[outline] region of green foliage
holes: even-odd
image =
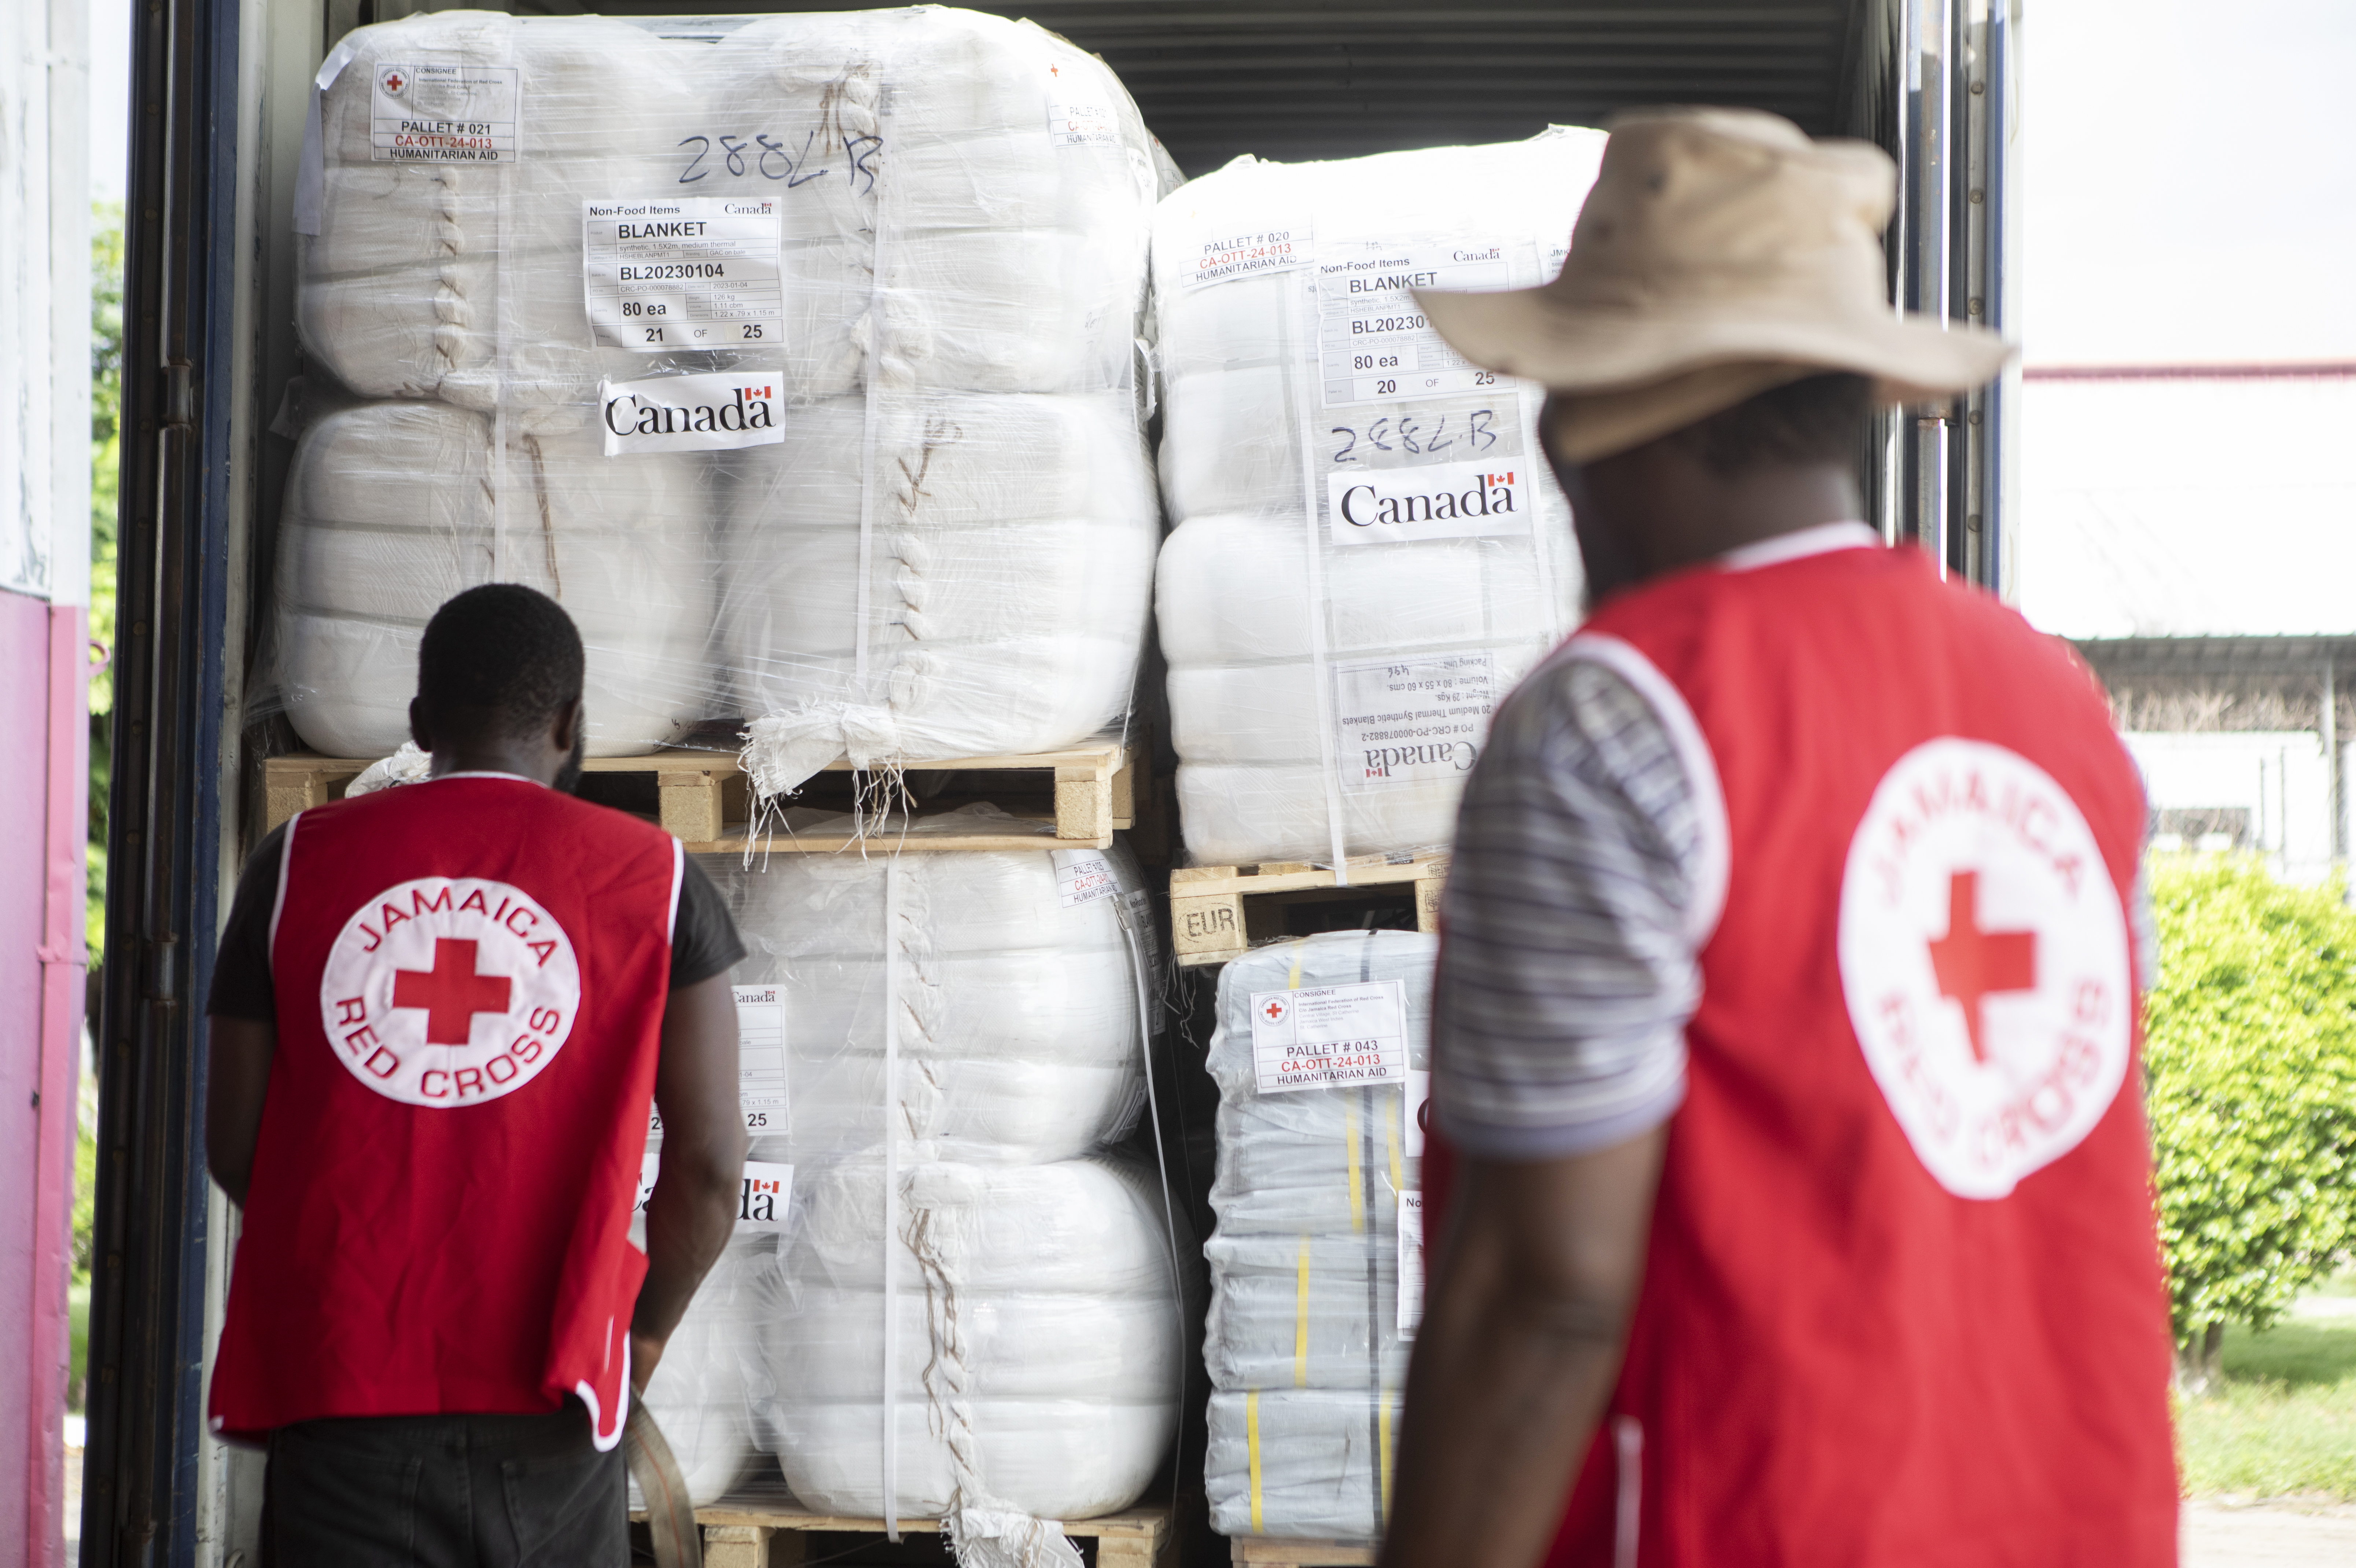
[[[2181,1344],[2212,1323],[2271,1326],[2300,1290],[2328,1273],[2356,1237],[2356,916],[2342,905],[2340,887],[2299,888],[2278,883],[2254,861],[2206,856],[2154,858],[2151,880],[2163,951],[2162,982],[2147,1002],[2147,1073],[2160,1219],[2176,1333]]]
[[[2263,1333],[2233,1326],[2223,1336],[2223,1378],[2205,1398],[2178,1402],[2179,1446],[2184,1488],[2188,1495],[2231,1493],[2265,1497],[2305,1493],[2356,1501],[2356,1315],[2305,1315]]]
[[[123,273],[123,212],[119,203],[93,204],[91,248],[91,598],[89,636],[110,649],[114,647],[116,598]],[[103,949],[108,793],[111,777],[111,735],[113,682],[111,671],[96,675],[90,682],[90,832],[86,929],[92,964],[102,961]]]

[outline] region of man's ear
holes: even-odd
[[[421,698],[412,698],[408,709],[410,737],[421,751],[431,754],[434,748],[430,727]]]
[[[584,714],[584,700],[577,697],[559,711],[552,723],[549,739],[555,751],[570,756],[580,735]]]

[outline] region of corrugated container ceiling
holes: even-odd
[[[1551,124],[1599,124],[1621,108],[1671,102],[1751,105],[1786,115],[1814,134],[1858,133],[1867,125],[1860,106],[1888,54],[1886,0],[1820,0],[1815,5],[1734,0],[1604,5],[1526,0],[1457,5],[1420,0],[1248,4],[1039,0],[972,8],[1031,19],[1101,55],[1127,82],[1151,126],[1188,175],[1204,173],[1245,152],[1287,160],[1342,157],[1410,147],[1520,139]],[[627,0],[586,7],[616,15],[690,16],[735,8],[705,1]],[[825,11],[847,8],[840,4],[747,4],[745,10]],[[570,3],[526,4],[516,11],[572,10]],[[389,0],[379,16],[412,8]]]

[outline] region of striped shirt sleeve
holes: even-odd
[[[1644,696],[1606,663],[1578,655],[1576,643],[1526,682],[1501,709],[1464,796],[1442,912],[1447,934],[1435,999],[1432,1093],[1441,1127],[1459,1146],[1481,1157],[1511,1160],[1555,1159],[1621,1143],[1663,1122],[1683,1100],[1687,1026],[1701,997],[1694,920],[1713,825],[1670,729]]]

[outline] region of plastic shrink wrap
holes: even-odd
[[[510,535],[531,532],[536,438],[575,441],[583,478],[627,492],[657,484],[632,472],[676,464],[688,503],[648,522],[694,549],[702,593],[684,620],[657,593],[640,619],[692,637],[659,686],[698,718],[757,720],[748,759],[766,790],[785,791],[840,755],[873,762],[1053,749],[1086,739],[1125,715],[1146,622],[1159,514],[1140,429],[1137,374],[1151,207],[1161,187],[1152,144],[1123,89],[1103,64],[1030,24],[927,6],[894,11],[635,21],[448,11],[355,30],[327,61],[303,182],[297,317],[306,350],[349,390],[369,397],[426,398],[485,413],[490,457],[460,442],[418,477],[448,489],[487,486]],[[335,607],[283,620],[278,651],[289,703],[314,711],[305,738],[380,734],[383,689],[405,683],[384,637]],[[677,376],[725,374],[765,406],[761,441],[657,456],[632,421],[658,399],[694,404]],[[316,537],[329,576],[370,571],[351,532]],[[426,604],[494,569],[474,559],[407,592]],[[643,750],[672,736],[630,714],[608,748]],[[453,120],[484,132],[455,150],[407,128]],[[602,456],[616,406],[618,456]]]
[[[757,1326],[744,1278],[748,1269],[775,1253],[775,1236],[741,1234],[731,1241],[702,1283],[666,1348],[641,1399],[671,1448],[697,1508],[716,1501],[744,1476],[755,1458],[743,1363],[756,1339]],[[644,1507],[635,1478],[629,1484],[629,1505],[633,1509]]]
[[[701,657],[712,607],[703,534],[711,503],[710,478],[691,455],[654,455],[619,462],[602,457],[595,437],[577,431],[517,436],[504,508],[493,494],[490,421],[442,402],[403,401],[364,404],[324,414],[302,434],[284,496],[275,584],[283,699],[289,720],[306,744],[327,756],[381,757],[407,741],[422,629],[440,603],[467,586],[488,581],[519,581],[556,596],[580,628],[586,652],[585,710],[591,755],[640,753],[669,740],[702,710]]]
[[[1420,1192],[1420,1150],[1406,1081],[1277,1089],[1263,1087],[1271,1056],[1255,1047],[1255,1020],[1274,1001],[1300,1006],[1296,994],[1344,987],[1331,1001],[1375,1012],[1354,1015],[1360,1026],[1398,1043],[1384,1047],[1385,1069],[1423,1073],[1437,939],[1418,932],[1337,932],[1257,950],[1223,968],[1208,1067],[1220,1090],[1216,1170],[1211,1198],[1218,1224],[1205,1251],[1211,1271],[1211,1303],[1204,1353],[1213,1383],[1205,1480],[1214,1528],[1225,1535],[1373,1540],[1383,1531],[1394,1432],[1410,1343],[1399,1334],[1399,1194]]]
[[[739,980],[782,988],[791,1109],[783,1133],[755,1142],[755,1156],[794,1164],[794,1215],[783,1248],[756,1275],[762,1296],[751,1418],[803,1503],[854,1516],[946,1517],[954,1535],[998,1540],[1027,1565],[1060,1562],[1049,1521],[1099,1514],[1134,1502],[1164,1457],[1177,1420],[1185,1326],[1162,1190],[1151,1176],[1093,1152],[1128,1130],[1144,1101],[1141,972],[1155,964],[1139,873],[1126,849],[773,857],[753,869],[721,862],[749,949]]]
[[[1473,369],[1450,351],[1415,309],[1412,289],[1531,287],[1553,276],[1601,154],[1602,133],[1558,128],[1523,144],[1398,153],[1331,164],[1278,165],[1244,157],[1179,189],[1156,210],[1154,267],[1164,424],[1161,458],[1163,498],[1175,527],[1162,549],[1156,589],[1184,842],[1197,863],[1318,860],[1444,845],[1462,783],[1497,700],[1574,621],[1580,579],[1567,510],[1536,443],[1540,389]]]

